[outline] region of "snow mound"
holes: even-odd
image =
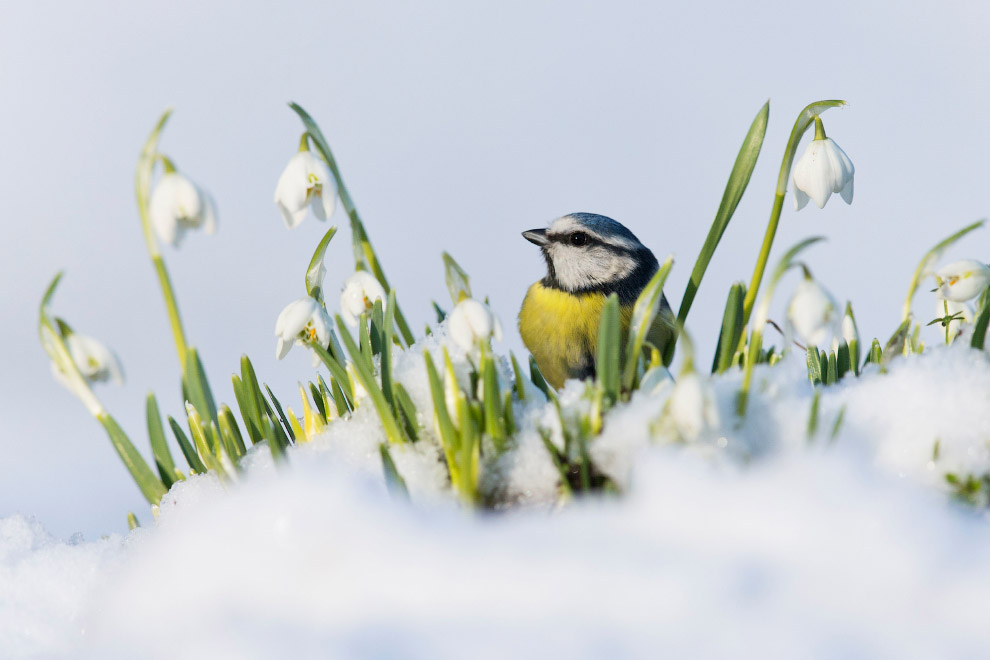
[[[428,440],[391,451],[413,501],[394,499],[383,483],[377,446],[385,437],[369,405],[330,426],[316,442],[290,449],[288,466],[275,465],[263,445],[251,449],[242,478],[228,485],[208,474],[177,483],[163,500],[154,526],[97,542],[59,542],[24,517],[0,518],[0,655],[16,657],[42,653],[97,658],[451,657],[668,656],[681,657],[981,657],[990,643],[982,605],[990,598],[990,529],[983,514],[950,498],[945,473],[980,476],[990,472],[990,362],[984,353],[951,346],[895,360],[886,374],[871,372],[820,391],[817,432],[807,432],[814,392],[799,355],[756,371],[747,419],[735,416],[738,371],[708,380],[715,406],[704,432],[689,443],[656,431],[674,385],[638,394],[609,413],[603,432],[589,448],[596,465],[624,490],[624,494],[560,502],[557,471],[539,433],[562,443],[561,418],[534,394],[514,410],[520,430],[510,451],[482,463],[482,492],[515,511],[470,514],[454,503],[436,445]],[[429,399],[421,354],[410,351],[396,362],[396,374],[423,411]],[[566,426],[588,406],[581,383],[571,383],[559,394]],[[452,354],[461,370],[466,357]]]

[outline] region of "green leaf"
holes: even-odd
[[[220,430],[223,435],[229,434],[229,439],[232,444],[235,451],[233,456],[239,459],[246,454],[246,448],[242,436],[235,418],[230,408],[226,404],[222,404],[219,413]]]
[[[191,470],[199,474],[205,474],[207,470],[206,466],[180,426],[173,417],[169,416],[167,418],[170,427]]]
[[[397,408],[397,416],[407,435],[412,442],[418,441],[420,428],[417,419],[417,410],[411,398],[406,390],[401,383],[395,383],[394,388],[394,396]]]
[[[337,231],[337,226],[331,226],[319,243],[308,266],[306,274],[306,289],[308,294],[320,302],[324,300],[323,286],[326,270],[324,263],[324,259],[327,248],[331,240]]]
[[[769,116],[769,100],[754,118],[736,158],[728,180],[718,209],[704,244],[699,254],[681,302],[677,318],[682,327],[685,323],[689,312],[709,263],[747,187],[761,151]],[[665,347],[664,364],[669,365],[673,359],[676,338]]]
[[[669,256],[644,288],[634,303],[625,353],[625,363],[622,375],[622,388],[626,391],[632,391],[642,350],[645,341],[661,308],[661,303],[663,299],[663,287],[673,265],[673,257]],[[671,339],[668,343],[672,353],[672,346],[675,340]],[[671,329],[672,337],[677,334]]]
[[[836,354],[837,366],[837,375],[840,381],[851,368],[850,348],[847,343],[844,342],[838,346],[838,353]]]
[[[406,441],[405,437],[399,427],[392,410],[385,398],[373,372],[373,365],[362,355],[360,350],[347,330],[343,319],[337,314],[336,322],[346,349],[351,358],[351,362],[358,378],[370,397],[385,431],[386,435],[391,442],[402,443]]]
[[[232,377],[232,382],[236,400],[249,437],[254,445],[265,437],[261,430],[260,420],[254,407],[254,397],[238,375],[234,374]]]
[[[133,512],[128,512],[127,516],[128,524],[128,530],[131,531],[141,526],[137,518]]]
[[[383,471],[386,485],[391,495],[397,499],[408,500],[409,496],[407,485],[398,471],[390,454],[389,449],[386,443],[380,443],[379,448],[383,467]]]
[[[745,283],[737,282],[731,286],[726,303],[718,345],[713,366],[713,373],[724,373],[732,364],[732,359],[737,349],[744,330],[743,313],[743,302],[745,298]]]
[[[510,350],[510,358],[514,375],[514,387],[517,398],[521,401],[525,401],[526,397],[524,380],[524,376],[522,372],[521,367],[514,354]]]
[[[825,381],[827,385],[832,385],[838,382],[837,357],[834,352],[829,352],[827,360],[827,369]]]
[[[280,403],[268,385],[265,383],[265,389],[278,415],[278,417],[287,435],[290,444],[295,444],[296,440],[295,435]]]
[[[973,326],[973,335],[971,341],[971,347],[980,350],[984,349],[988,326],[990,323],[990,304],[985,302]]]
[[[325,400],[320,388],[311,382],[308,385],[310,393],[319,415],[325,424],[329,418]],[[304,391],[302,395],[306,395]]]
[[[381,328],[380,342],[382,346],[380,354],[380,365],[379,369],[383,396],[390,407],[398,414],[398,408],[393,395],[394,387],[392,368],[392,355],[394,320],[395,296],[394,290],[389,292]],[[375,300],[375,312],[379,314],[381,301]]]
[[[529,362],[530,374],[531,382],[540,390],[545,394],[548,399],[552,400],[556,398],[552,388],[547,382],[543,376],[534,358],[530,355]]]
[[[877,339],[874,337],[871,347],[871,349],[867,356],[865,363],[870,363],[881,364],[883,355],[883,352]]]
[[[165,438],[164,431],[157,402],[153,393],[149,392],[146,399],[146,415],[149,437],[158,472],[165,487],[170,488],[175,480],[176,468]]]
[[[454,305],[456,306],[461,300],[472,297],[468,275],[457,263],[449,253],[443,251],[442,256],[445,269],[445,278],[447,287]]]
[[[448,314],[433,300],[432,305],[437,318],[437,323],[439,324],[443,322]]]
[[[339,390],[341,402],[346,402],[348,407],[353,408],[354,395],[351,386],[349,377],[343,365],[324,348],[316,343],[309,344],[309,346],[317,355],[330,372],[332,376],[331,383]],[[342,415],[348,411],[346,407],[342,412],[338,402],[338,411]],[[338,392],[334,391],[335,402],[338,401]]]
[[[507,434],[510,437],[514,436],[517,431],[514,414],[513,406],[512,391],[508,389],[504,394],[502,409],[504,412],[504,427]]]
[[[881,364],[885,366],[904,351],[911,326],[911,320],[907,319],[902,323],[890,338],[883,350]]]
[[[492,440],[497,452],[501,453],[505,447],[506,434],[502,410],[502,396],[493,358],[486,350],[481,356],[481,374],[483,385],[483,405],[485,432]]]
[[[818,385],[823,383],[823,377],[820,360],[817,347],[809,345],[807,353],[807,363],[809,378],[813,386],[814,385]]]
[[[266,406],[257,376],[250,360],[245,354],[241,356],[241,380],[243,389],[252,418],[255,422],[262,437],[267,437],[265,433],[265,426]]]
[[[189,347],[187,351],[183,382],[183,389],[189,400],[201,414],[206,414],[209,420],[216,422],[217,418],[217,411],[213,396],[201,361],[195,348]]]
[[[596,383],[602,388],[607,406],[618,402],[620,390],[620,316],[618,296],[614,293],[609,296],[604,305],[600,319],[596,357]]]
[[[156,506],[168,489],[154,473],[133,445],[129,438],[113,417],[108,414],[104,413],[96,417],[105,429],[114,448],[149,503]]]
[[[821,390],[816,388],[814,391],[811,405],[807,427],[807,436],[808,440],[812,440],[817,433],[819,422],[819,414]]]

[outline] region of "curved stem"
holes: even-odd
[[[148,209],[152,176],[156,162],[162,162],[167,172],[175,170],[171,160],[157,152],[158,138],[171,113],[171,109],[167,109],[159,120],[143,147],[136,170],[135,183],[138,210],[147,249],[155,269],[166,306],[183,377],[185,372],[187,345],[176,299],[150,220]]]
[[[775,196],[770,218],[751,281],[744,300],[743,315],[743,325],[748,323],[765,270],[779,221],[792,164],[801,138],[812,122],[816,120],[820,123],[819,115],[829,108],[845,106],[845,101],[837,100],[824,100],[806,106],[797,117],[787,143],[780,168]]]
[[[316,123],[302,107],[295,103],[289,103],[290,107],[299,116],[307,130],[307,134],[330,169],[338,184],[338,195],[349,218],[352,231],[355,262],[359,268],[369,270],[388,292],[392,290],[385,275],[339,169],[329,145]],[[406,345],[413,345],[415,338],[397,302],[395,308],[395,321]],[[299,145],[306,139],[304,134]]]

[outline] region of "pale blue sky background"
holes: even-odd
[[[141,447],[146,446],[142,401],[150,387],[171,414],[180,410],[177,363],[151,266],[144,251],[133,196],[133,168],[141,142],[166,105],[178,108],[161,145],[181,169],[214,193],[221,214],[217,236],[190,235],[181,251],[165,250],[192,343],[200,346],[220,399],[232,400],[229,379],[243,351],[252,355],[261,377],[288,399],[294,382],[312,373],[302,352],[275,363],[273,328],[279,309],[302,293],[305,264],[326,226],[310,220],[293,232],[286,231],[271,200],[277,176],[296,147],[301,125],[284,103],[295,99],[311,112],[331,140],[351,191],[409,316],[418,328],[431,317],[428,301],[446,299],[439,252],[448,248],[470,272],[477,294],[488,293],[509,332],[503,347],[521,347],[513,322],[525,288],[542,274],[540,258],[518,234],[572,210],[604,213],[625,223],[662,258],[672,251],[679,259],[666,291],[675,306],[719,200],[729,169],[749,122],[767,98],[772,99],[770,126],[759,166],[695,304],[689,325],[708,361],[729,283],[749,277],[770,207],[783,145],[800,107],[818,98],[845,98],[851,106],[825,114],[826,129],[856,164],[856,200],[850,208],[835,197],[825,210],[784,208],[776,252],[806,235],[824,233],[830,241],[808,253],[811,267],[839,299],[852,298],[864,333],[887,336],[896,326],[905,289],[917,259],[934,241],[990,209],[990,133],[987,129],[990,5],[984,2],[827,2],[823,3],[341,2],[0,3],[0,200],[5,238],[0,244],[0,326],[6,353],[0,387],[0,514],[33,513],[58,535],[122,531],[128,509],[147,522],[151,515],[99,426],[52,378],[35,334],[36,303],[54,271],[68,270],[54,308],[77,328],[116,347],[129,377],[126,389],[101,388],[99,394]],[[352,268],[346,229],[329,249],[327,287],[333,290]],[[953,254],[987,260],[988,235],[983,231]],[[928,317],[932,302],[919,298],[919,310]]]

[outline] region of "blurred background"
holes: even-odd
[[[147,448],[143,397],[153,389],[166,413],[180,413],[179,369],[154,273],[144,247],[133,194],[133,172],[140,146],[165,106],[177,107],[160,145],[181,170],[214,194],[221,215],[218,235],[188,234],[181,250],[164,248],[191,344],[199,346],[219,400],[233,401],[229,377],[245,352],[282,400],[295,399],[295,382],[313,377],[309,359],[301,350],[276,363],[274,322],[283,305],[304,294],[303,273],[326,226],[311,219],[289,233],[272,201],[278,175],[297,147],[301,124],[285,103],[299,101],[321,125],[406,312],[416,329],[433,320],[430,300],[448,303],[439,253],[446,248],[469,271],[476,295],[488,294],[507,331],[501,349],[522,350],[514,319],[527,286],[544,272],[537,250],[518,235],[573,210],[603,213],[623,222],[662,258],[672,252],[678,259],[666,291],[676,309],[745,131],[765,100],[771,99],[770,123],[760,163],[700,290],[689,323],[704,362],[710,361],[727,290],[733,280],[749,279],[771,206],[781,155],[796,113],[819,98],[846,98],[850,106],[824,114],[825,128],[856,164],[856,199],[848,207],[836,195],[822,212],[812,204],[797,214],[787,197],[774,254],[807,235],[825,234],[830,240],[808,252],[809,265],[840,301],[852,299],[862,334],[886,338],[896,327],[910,275],[922,254],[939,238],[987,213],[990,134],[986,129],[989,5],[984,2],[896,3],[888,1],[694,3],[588,2],[335,2],[3,3],[0,8],[0,330],[5,353],[0,381],[0,516],[18,512],[36,516],[56,535],[124,532],[129,509],[150,523],[149,509],[99,426],[53,378],[36,333],[37,303],[56,270],[67,272],[52,308],[79,331],[100,338],[117,351],[128,375],[126,388],[101,387],[96,391],[141,449]],[[330,220],[342,228],[327,254],[327,289],[334,292],[353,267],[344,213]],[[972,236],[949,255],[987,260],[987,230]],[[934,302],[922,293],[916,306],[921,320],[935,318]],[[786,281],[774,309],[777,320],[795,281]]]

